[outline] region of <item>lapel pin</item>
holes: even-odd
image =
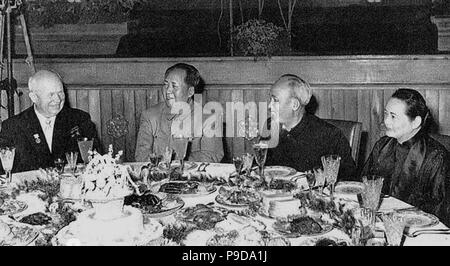
[[[37,144],[41,143],[41,141],[39,137],[39,134],[34,134],[33,136],[35,140],[35,141]]]

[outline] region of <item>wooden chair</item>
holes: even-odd
[[[323,119],[327,122],[335,126],[341,130],[344,135],[349,141],[349,142],[351,149],[351,154],[356,163],[358,163],[358,160],[360,144],[362,129],[362,123],[360,122],[344,120],[327,119]]]
[[[450,152],[450,136],[446,135],[438,134],[430,134],[432,138],[433,138],[437,141],[441,143],[447,150],[448,151]]]

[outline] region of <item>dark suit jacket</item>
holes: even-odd
[[[13,172],[18,172],[32,170],[54,166],[54,160],[58,158],[65,159],[65,153],[71,151],[79,151],[77,142],[77,138],[82,137],[94,138],[94,149],[100,152],[100,145],[95,125],[91,120],[89,114],[83,111],[65,106],[56,117],[53,134],[52,149],[51,153],[49,149],[41,126],[34,110],[34,105],[19,114],[3,121],[0,136],[0,145],[11,145],[16,148],[13,168]],[[0,164],[0,170],[3,174],[3,169]],[[77,161],[81,162],[80,154]]]
[[[336,154],[341,156],[340,168],[338,175],[338,180],[352,180],[356,179],[356,168],[355,163],[351,155],[351,149],[348,141],[339,129],[314,115],[309,114],[305,114],[299,124],[294,127],[291,131],[281,130],[279,137],[279,144],[274,148],[269,148],[267,156],[266,165],[277,165],[288,166],[302,172],[313,169],[313,167],[322,166],[321,157],[322,155]]]

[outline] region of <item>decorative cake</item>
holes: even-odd
[[[119,198],[122,198],[132,193],[130,186],[137,187],[131,179],[128,171],[132,170],[130,166],[120,165],[118,162],[123,152],[119,151],[114,158],[113,153],[112,144],[109,147],[109,152],[103,156],[94,151],[92,160],[87,165],[85,170],[81,175],[84,184],[83,189],[84,198],[90,200],[95,200],[102,201]]]
[[[127,167],[117,163],[122,153],[120,150],[114,159],[113,155],[112,145],[110,145],[108,154],[102,156],[95,152],[92,159],[86,167],[85,171],[80,176],[83,182],[81,199],[89,200],[92,204],[94,208],[84,211],[78,215],[77,220],[60,230],[54,240],[56,245],[142,245],[151,240],[162,236],[162,226],[157,222],[150,219],[146,225],[143,224],[143,215],[139,209],[129,206],[124,206],[124,197],[132,193],[131,187],[134,187],[139,194],[139,191],[131,179]]]
[[[122,245],[127,246],[140,245],[144,245],[153,240],[160,238],[164,232],[161,224],[154,220],[149,219],[149,223],[143,224],[143,216],[139,209],[129,206],[124,206],[122,216],[110,219],[104,219],[96,217],[95,209],[91,209],[81,213],[75,221],[71,223],[66,227],[59,231],[54,240],[54,244],[59,245],[72,245],[95,246],[115,246]]]
[[[83,180],[80,178],[75,177],[74,175],[65,173],[61,175],[59,196],[66,199],[81,199],[82,188],[83,184]]]

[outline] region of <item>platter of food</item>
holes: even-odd
[[[180,221],[193,225],[200,230],[208,230],[214,228],[217,223],[223,221],[228,216],[229,210],[219,206],[201,204],[197,204],[196,206],[186,208],[177,212],[175,215],[175,218]]]
[[[217,187],[212,184],[201,183],[192,181],[172,181],[161,184],[159,191],[160,192],[171,194],[176,194],[182,197],[196,197],[201,196],[208,195],[216,191]]]
[[[189,161],[185,161],[184,164],[184,170],[190,170],[194,169],[198,166],[197,163]],[[180,168],[181,166],[180,161],[178,160],[173,160],[170,166],[171,169]],[[170,170],[167,168],[167,164],[161,162],[160,164],[159,162],[158,168],[165,171]]]
[[[39,235],[39,231],[31,226],[26,224],[11,221],[7,222],[0,221],[0,246],[26,246],[31,244]]]
[[[431,214],[418,210],[414,210],[410,209],[408,210],[399,210],[395,212],[399,213],[405,219],[406,227],[415,228],[431,227],[436,225],[439,224],[439,219],[435,216]]]
[[[257,193],[255,191],[243,189],[234,188],[228,189],[221,187],[219,191],[219,195],[216,196],[216,202],[222,205],[229,207],[236,207],[240,208],[244,207],[248,207],[253,204],[261,202],[261,196]]]
[[[335,193],[337,194],[356,195],[363,192],[364,188],[364,184],[362,182],[344,181],[340,181],[342,182],[338,182],[335,187]]]
[[[309,237],[299,243],[299,246],[351,246],[351,242],[349,240],[332,236],[320,236],[316,237]]]
[[[0,215],[12,215],[24,211],[28,206],[25,202],[13,199],[6,199],[0,206]]]
[[[262,232],[256,228],[252,226],[245,226],[245,227],[224,232],[220,232],[214,235],[206,241],[206,246],[265,246],[264,236]]]
[[[307,216],[296,216],[285,219],[278,219],[273,223],[273,228],[282,235],[289,238],[296,238],[302,236],[315,236],[322,235],[329,232],[334,228],[331,224],[320,223],[311,217]]]
[[[288,180],[298,172],[293,168],[285,166],[266,166],[264,169],[264,173],[265,177],[272,179],[286,179]]]
[[[139,196],[134,194],[126,197],[124,201],[124,205],[130,205],[141,210],[143,215],[149,218],[157,218],[164,217],[170,215],[174,213],[180,209],[185,205],[184,201],[180,198],[172,195],[167,196],[166,194],[162,193],[152,193],[148,191],[143,195]]]
[[[51,217],[41,212],[36,212],[38,213],[35,213],[22,217],[19,222],[32,225],[39,226],[47,225],[51,223],[52,219]]]
[[[269,189],[271,190],[275,190],[287,192],[292,192],[292,191],[297,189],[297,183],[293,181],[289,180],[281,179],[272,179],[269,185]]]

